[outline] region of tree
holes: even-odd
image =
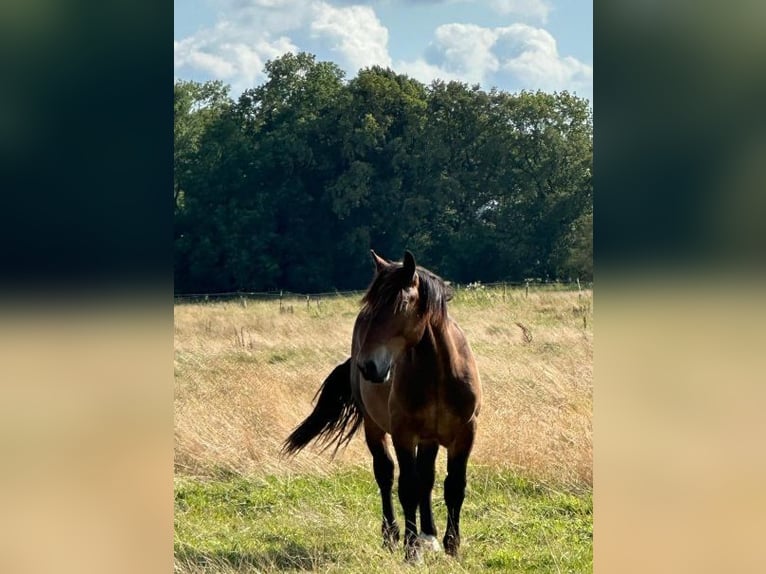
[[[193,172],[193,165],[199,150],[199,142],[205,130],[229,103],[228,96],[228,87],[217,81],[202,83],[179,80],[174,85],[174,197],[176,209],[182,208],[185,185]]]
[[[347,83],[339,67],[304,53],[284,55],[265,64],[266,82],[243,92],[235,102],[228,98],[228,89],[220,83],[177,82],[174,87],[174,166],[176,289],[182,292],[283,289],[305,292],[362,287],[370,278],[369,248],[396,259],[408,247],[437,272],[458,282],[592,276],[592,118],[588,102],[568,94],[486,92],[459,82],[435,82],[428,86],[388,68],[365,68]]]
[[[351,286],[362,284],[369,279],[369,248],[373,246],[382,253],[396,258],[408,247],[417,249],[416,239],[424,221],[422,189],[413,159],[420,152],[419,143],[426,110],[426,91],[421,83],[387,69],[375,66],[362,70],[346,87],[347,97],[339,119],[340,139],[339,175],[326,189],[334,220],[341,237],[334,257],[343,262],[342,275],[336,274],[336,284]]]
[[[250,151],[246,177],[252,184],[248,193],[261,199],[260,211],[269,214],[268,228],[268,237],[263,237],[262,256],[273,260],[276,274],[268,284],[253,275],[251,284],[258,288],[284,286],[301,291],[315,291],[325,289],[332,283],[333,267],[332,250],[336,242],[333,226],[328,226],[328,209],[325,187],[338,176],[338,116],[344,96],[343,73],[338,66],[329,62],[317,62],[313,55],[301,53],[297,55],[287,54],[266,64],[267,82],[244,93],[237,104],[238,112],[246,126],[245,131]],[[251,228],[253,235],[260,231]]]
[[[515,97],[502,93],[496,93],[498,122],[506,128],[500,132],[510,166],[502,183],[506,191],[498,206],[497,220],[500,232],[498,239],[509,246],[501,263],[507,268],[514,269],[515,278],[525,277],[550,278],[556,277],[567,257],[571,226],[592,204],[592,122],[588,103],[565,92],[554,94],[523,92]]]

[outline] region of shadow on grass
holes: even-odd
[[[295,542],[270,536],[267,541],[274,545],[262,551],[242,550],[218,550],[206,551],[188,547],[175,549],[175,559],[176,563],[192,565],[205,569],[209,567],[213,572],[222,567],[230,567],[237,570],[243,569],[261,571],[303,570],[313,571],[326,562],[333,561],[333,557],[323,548],[312,548]]]

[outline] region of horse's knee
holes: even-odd
[[[416,481],[411,478],[401,476],[400,474],[398,485],[398,493],[401,504],[406,508],[411,506],[413,507],[417,505],[419,497],[418,486]]]
[[[373,465],[374,474],[380,488],[388,490],[392,489],[394,478],[394,462],[387,457],[382,456],[374,458]]]
[[[448,503],[452,501],[461,500],[464,498],[466,485],[465,477],[449,475],[445,478],[444,485],[444,491],[445,501]]]

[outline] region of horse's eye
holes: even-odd
[[[400,299],[402,308],[405,308],[411,304],[415,297],[416,292],[410,287],[408,287],[402,290]]]

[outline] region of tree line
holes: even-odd
[[[350,81],[337,65],[303,53],[286,55],[265,64],[266,81],[233,99],[222,82],[175,81],[174,111],[175,293],[284,289],[307,292],[364,288],[371,278],[370,248],[391,259],[401,259],[404,249],[412,250],[419,262],[453,282],[592,278],[592,113],[588,101],[568,93],[486,91],[463,83],[436,81],[427,86],[407,76],[379,67],[366,68]]]

